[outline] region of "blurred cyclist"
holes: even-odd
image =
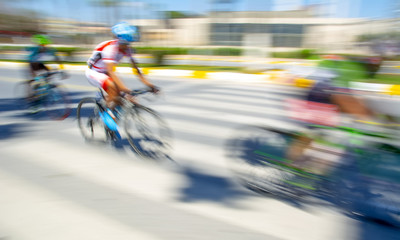
[[[313,79],[315,83],[308,93],[307,97],[307,101],[337,105],[341,112],[349,114],[359,120],[367,121],[371,121],[375,114],[363,103],[363,101],[355,96],[350,88],[350,82],[359,79],[368,79],[369,74],[364,67],[360,63],[346,59],[340,56],[334,55],[328,55],[319,65],[317,70],[307,78]]]
[[[47,36],[39,34],[33,35],[32,40],[32,41],[37,45],[27,50],[31,51],[30,52],[28,59],[30,70],[30,71],[32,78],[36,77],[38,72],[41,71],[49,71],[49,68],[44,65],[43,61],[43,57],[48,56],[52,57],[59,65],[60,70],[64,68],[60,59],[56,54],[56,51],[52,48],[48,47],[48,45],[52,43],[51,39]]]
[[[132,101],[135,99],[129,94],[131,90],[127,88],[120,78],[115,73],[115,67],[121,60],[125,56],[129,58],[132,65],[133,70],[137,72],[141,82],[150,88],[153,93],[156,93],[160,90],[148,81],[140,71],[136,62],[132,56],[132,52],[129,43],[139,41],[139,32],[137,27],[131,26],[124,22],[112,26],[112,32],[115,38],[114,40],[105,41],[97,45],[89,60],[87,62],[89,67],[86,71],[86,76],[90,84],[94,86],[102,89],[107,93],[106,100],[107,106],[112,109],[118,104],[117,100],[120,95],[123,95]]]
[[[371,76],[369,70],[359,62],[353,61],[337,55],[329,55],[324,57],[325,59],[321,61],[316,71],[306,78],[316,81],[307,94],[306,100],[313,103],[322,104],[331,104],[336,105],[341,113],[349,114],[357,125],[355,127],[369,131],[377,131],[375,124],[379,125],[375,118],[377,114],[367,107],[363,101],[354,95],[349,83],[352,81],[360,79],[366,79]],[[292,142],[288,148],[286,155],[287,158],[292,160],[295,167],[308,168],[314,172],[320,174],[326,172],[329,168],[330,162],[322,158],[314,156],[311,158],[305,155],[307,149],[314,148],[311,146],[313,139],[305,135],[302,135]],[[324,152],[325,151],[338,156],[343,153],[339,150],[329,150],[324,149],[323,145],[320,145],[318,151]]]
[[[28,49],[29,53],[28,59],[29,67],[29,74],[27,82],[30,86],[27,90],[27,99],[31,102],[30,109],[31,113],[35,113],[39,111],[39,104],[38,99],[34,99],[34,89],[38,86],[34,86],[35,80],[34,80],[40,72],[49,72],[50,70],[43,62],[43,58],[48,57],[52,58],[59,64],[59,68],[62,69],[64,68],[62,63],[60,59],[56,54],[56,50],[47,46],[52,43],[52,42],[48,36],[39,34],[37,34],[32,36],[32,41],[37,45]],[[61,72],[62,79],[68,76],[63,72]]]

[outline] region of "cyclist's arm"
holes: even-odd
[[[118,90],[126,93],[130,93],[130,89],[127,88],[124,84],[119,78],[114,71],[114,69],[116,65],[116,63],[112,62],[105,61],[106,69],[109,76],[117,86]]]
[[[59,67],[62,71],[64,69],[63,62],[62,62],[60,57],[56,54],[58,53],[53,49],[48,49],[48,51],[54,58],[54,59],[57,63],[58,65],[59,63]]]
[[[137,73],[139,78],[142,83],[149,87],[153,89],[156,87],[146,79],[139,68],[136,62],[132,56],[130,56],[130,60],[132,65],[132,67],[136,72]]]

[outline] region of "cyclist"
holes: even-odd
[[[34,98],[34,94],[33,90],[35,87],[33,85],[35,77],[37,77],[38,73],[43,71],[48,72],[51,70],[43,63],[43,58],[50,57],[54,59],[59,65],[59,69],[64,69],[62,62],[58,56],[56,55],[56,51],[52,48],[47,46],[52,43],[51,39],[45,35],[37,34],[32,36],[32,41],[37,45],[28,49],[29,53],[28,59],[30,76],[28,78],[27,82],[30,86],[30,87],[27,93],[27,97],[31,103],[30,109],[31,113],[35,113],[39,111],[39,103]],[[62,78],[66,78],[66,73],[62,72]]]
[[[37,45],[27,50],[31,51],[28,57],[28,59],[29,65],[32,78],[36,77],[38,71],[45,71],[49,72],[49,68],[45,66],[42,60],[45,56],[49,56],[53,58],[59,65],[59,68],[62,69],[64,68],[62,62],[58,56],[56,55],[56,51],[52,48],[48,47],[48,45],[52,43],[51,39],[47,36],[45,35],[37,34],[32,36],[32,41]]]
[[[134,102],[134,98],[129,94],[131,90],[127,88],[121,79],[116,74],[114,70],[116,65],[119,63],[124,56],[129,57],[133,70],[137,72],[139,77],[140,81],[151,89],[151,92],[155,93],[159,92],[158,88],[146,79],[140,70],[135,60],[132,56],[132,52],[129,43],[139,41],[139,32],[137,27],[131,26],[124,22],[114,25],[111,30],[115,38],[114,40],[105,41],[97,45],[91,56],[87,62],[89,68],[86,71],[86,76],[90,84],[96,87],[103,89],[107,94],[105,98],[108,107],[112,109],[118,104],[118,97],[122,95]]]
[[[313,103],[320,104],[324,104],[337,105],[339,112],[348,114],[353,117],[356,121],[358,128],[364,128],[376,130],[375,126],[369,124],[376,123],[374,119],[375,113],[366,106],[362,100],[353,95],[349,85],[350,81],[358,79],[366,79],[369,74],[363,65],[357,62],[335,55],[328,55],[319,65],[316,71],[307,77],[315,81],[314,85],[309,91],[305,100],[312,103],[308,105],[313,107]],[[311,168],[315,173],[322,173],[329,169],[329,162],[314,156],[311,162],[310,158],[305,156],[305,150],[314,148],[310,145],[313,139],[304,135],[298,137],[289,147],[286,154],[287,158],[292,160],[294,166]],[[338,150],[337,152],[330,150],[325,150],[336,156],[343,154]],[[324,152],[323,147],[319,145],[319,151]],[[329,122],[328,118],[325,122]],[[317,112],[317,114],[322,114]]]

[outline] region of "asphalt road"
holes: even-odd
[[[75,111],[65,121],[51,121],[41,114],[29,115],[14,102],[13,89],[23,76],[22,69],[12,68],[0,68],[0,240],[119,239],[208,239],[276,239],[299,240],[341,239],[346,240],[400,239],[400,231],[378,223],[350,218],[334,208],[315,206],[305,206],[257,195],[243,188],[233,179],[228,166],[225,144],[237,127],[243,124],[266,124],[296,129],[296,124],[289,120],[283,105],[285,99],[298,97],[302,94],[299,89],[254,82],[250,83],[157,77],[150,79],[163,90],[163,95],[153,101],[142,101],[163,115],[174,133],[173,151],[171,157],[175,163],[146,161],[137,157],[126,143],[118,147],[84,143],[77,126]],[[70,78],[64,81],[75,109],[81,98],[95,95],[95,89],[89,85],[82,71],[70,71]],[[143,86],[132,76],[120,74],[130,87],[135,88]]]

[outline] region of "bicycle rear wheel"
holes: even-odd
[[[51,85],[51,87],[46,95],[43,100],[43,106],[45,109],[46,113],[51,119],[58,120],[63,120],[69,116],[71,111],[69,104],[69,100],[66,92],[63,91],[59,86],[55,85]]]
[[[98,142],[105,143],[108,139],[108,134],[105,126],[99,114],[102,110],[101,107],[95,98],[83,98],[79,103],[77,109],[77,115],[78,125],[80,129],[82,135],[87,141],[94,142]]]
[[[229,163],[229,167],[240,183],[249,189],[260,193],[267,193],[280,196],[298,197],[316,190],[316,185],[318,178],[314,175],[292,166],[292,160],[288,159],[287,155],[289,147],[297,141],[302,141],[298,134],[289,131],[272,129],[254,126],[249,126],[239,130],[233,138],[227,144]]]
[[[127,135],[127,139],[134,150],[141,157],[154,159],[169,158],[171,146],[172,134],[165,121],[152,109],[142,106],[137,105],[130,111],[126,113],[124,120],[124,128]]]

